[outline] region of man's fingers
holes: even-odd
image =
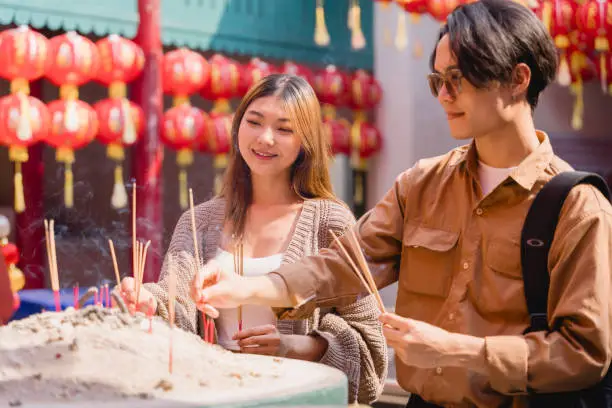
[[[401,331],[407,331],[411,329],[413,325],[411,319],[401,317],[396,314],[392,313],[384,313],[379,316],[379,320],[383,325],[383,327],[388,326],[386,327]]]
[[[271,333],[276,331],[276,328],[272,325],[262,325],[237,332],[232,338],[234,340],[239,340],[247,338],[254,336],[259,336]]]

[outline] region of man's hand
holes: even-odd
[[[214,260],[211,260],[195,274],[194,278],[191,284],[190,294],[198,309],[205,312],[213,317],[218,317],[218,311],[214,308],[234,308],[239,306],[243,303],[250,292],[245,282],[246,279],[234,273],[225,272]]]
[[[285,336],[281,334],[274,325],[263,325],[237,332],[232,339],[237,340],[240,347],[241,352],[245,353],[275,356],[284,356],[286,352],[285,343],[284,345]]]
[[[401,317],[392,313],[385,313],[378,318],[383,324],[383,333],[389,345],[394,348],[396,355],[407,365],[425,369],[449,366],[462,366],[486,374],[486,367],[484,355],[484,339],[476,337],[450,332],[430,324],[420,321]]]

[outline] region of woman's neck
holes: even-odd
[[[257,177],[252,175],[251,179],[252,185],[252,205],[277,205],[292,204],[302,200],[300,198],[291,187],[289,177]]]

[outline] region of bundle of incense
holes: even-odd
[[[236,246],[234,253],[234,265],[235,271],[241,278],[244,274],[243,267],[243,247],[242,240],[239,240]],[[237,307],[238,319],[238,331],[242,331],[243,325],[242,307],[241,305]]]
[[[121,282],[118,264],[115,252],[114,247],[113,241],[109,239],[108,241],[114,270],[117,285],[120,289],[121,285]]]
[[[357,265],[354,261],[340,240],[331,229],[330,232],[334,239],[334,240],[348,261],[356,275],[368,292],[370,294],[374,296],[376,300],[381,313],[385,313],[385,307],[370,270],[361,250],[358,240],[353,230],[350,228],[346,234],[348,243],[352,251],[355,255],[357,259]]]
[[[47,254],[49,265],[49,269],[51,284],[54,295],[55,306],[57,312],[61,311],[61,307],[59,289],[59,284],[56,249],[54,229],[54,220],[52,219],[49,221],[45,219],[44,221],[46,241]]]
[[[79,286],[78,281],[73,288],[73,295],[74,309],[77,310],[79,309],[79,296],[80,298]]]
[[[202,261],[199,254],[199,246],[197,238],[197,233],[195,217],[194,200],[193,195],[193,191],[190,187],[189,192],[189,203],[190,213],[192,232],[192,237],[194,248],[194,261],[196,270],[196,274],[202,266]],[[203,334],[203,340],[210,343],[214,342],[214,320],[208,317],[204,311],[202,311],[202,318],[204,327]]]

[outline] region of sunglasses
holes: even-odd
[[[443,73],[434,72],[428,75],[428,81],[431,92],[434,97],[438,97],[441,87],[445,85],[447,91],[452,98],[456,98],[461,91],[461,80],[463,77],[462,73],[457,69],[451,69]]]

